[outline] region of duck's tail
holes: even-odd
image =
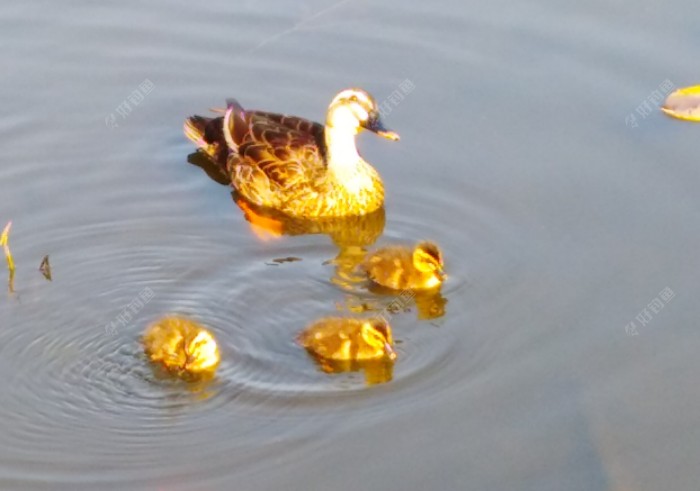
[[[225,165],[227,153],[225,141],[222,128],[223,118],[219,117],[210,118],[202,116],[195,115],[186,119],[183,128],[186,137],[190,140],[200,149],[216,161]]]
[[[196,115],[186,119],[184,125],[184,132],[188,139],[189,139],[199,148],[205,149],[210,144],[205,139],[206,128],[212,118],[208,118]]]

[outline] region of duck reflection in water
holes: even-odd
[[[297,342],[307,350],[323,372],[330,373],[364,371],[366,383],[371,385],[391,381],[393,374],[393,365],[397,357],[395,350],[391,329],[388,323],[381,319],[364,319],[337,317],[328,317],[317,321],[306,328],[297,338]]]

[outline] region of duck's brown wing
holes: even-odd
[[[303,118],[255,110],[245,110],[235,99],[229,99],[223,116],[208,118],[194,115],[185,122],[185,133],[201,149],[226,169],[235,188],[252,203],[264,206],[275,207],[287,200],[314,193],[315,184],[325,171],[326,153],[323,125]]]
[[[321,148],[326,146],[323,138],[324,132],[324,126],[316,122],[306,119],[298,117],[261,111],[254,111],[254,114],[261,117],[302,134],[308,134],[313,136],[317,144]]]
[[[325,145],[323,135],[324,127],[320,124],[303,118],[256,110],[246,110],[234,99],[227,99],[227,107],[223,119],[223,135],[232,150],[249,140],[258,141],[272,142],[274,138],[260,136],[264,132],[283,134],[288,133],[298,139],[315,143],[321,150]]]
[[[315,142],[321,152],[325,153],[324,126],[310,120],[293,116],[256,110],[246,110],[234,99],[227,99],[227,109],[212,109],[213,112],[223,113],[225,115],[216,117],[192,116],[185,121],[185,134],[200,148],[204,149],[210,156],[218,159],[221,155],[212,150],[237,151],[238,146],[251,139],[255,140],[259,138],[259,129],[275,128],[280,131],[291,131],[298,137]]]
[[[246,116],[248,127],[238,146],[237,151],[230,154],[228,165],[234,187],[245,197],[256,204],[273,207],[297,194],[312,192],[317,177],[325,172],[324,147],[318,143],[323,137],[323,126],[298,118],[255,111]],[[236,135],[230,134],[229,139],[237,139]]]

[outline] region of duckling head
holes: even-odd
[[[220,360],[219,349],[213,336],[207,330],[200,330],[185,346],[186,361],[183,369],[188,372],[194,373],[210,371],[216,368]]]
[[[336,129],[354,135],[358,134],[363,129],[367,129],[385,138],[395,141],[400,139],[399,135],[385,127],[380,117],[379,107],[375,99],[367,92],[357,87],[344,90],[337,94],[329,106],[326,124],[327,128]]]
[[[363,322],[361,328],[361,336],[364,342],[372,348],[377,353],[383,353],[388,359],[392,360],[396,359],[397,355],[393,347],[393,341],[391,329],[388,323],[380,319],[370,319]]]
[[[414,249],[412,258],[414,267],[419,271],[423,273],[432,275],[429,286],[436,286],[440,284],[446,276],[443,267],[444,265],[441,251],[437,245],[431,242],[421,242]]]

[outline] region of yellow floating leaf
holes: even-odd
[[[1,235],[0,236],[0,246],[4,246],[7,245],[9,233],[10,229],[12,225],[12,221],[10,221],[5,227]]]
[[[0,235],[0,246],[2,247],[5,254],[8,266],[9,271],[9,275],[8,284],[10,293],[14,293],[14,280],[15,266],[13,258],[8,244],[9,232],[13,223],[10,221],[5,227]]]
[[[679,89],[670,94],[661,108],[663,112],[672,117],[683,120],[700,122],[700,85],[693,86]]]
[[[14,273],[15,267],[14,261],[8,244],[9,232],[13,223],[10,221],[5,227],[0,237],[0,246],[2,246],[5,254],[8,266],[11,273]]]

